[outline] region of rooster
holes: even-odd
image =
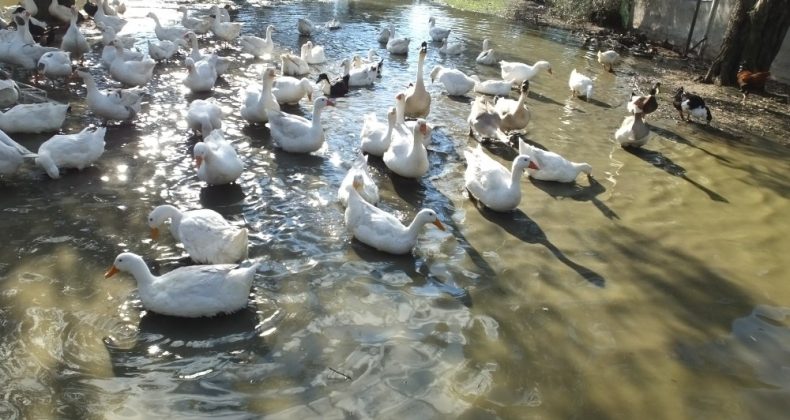
[[[745,103],[748,94],[753,91],[763,91],[765,87],[765,83],[769,79],[771,75],[770,71],[760,72],[753,72],[744,68],[744,64],[741,64],[736,77],[738,84],[743,95],[742,103]]]

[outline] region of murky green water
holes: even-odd
[[[263,62],[222,50],[239,61],[213,94],[227,112],[223,127],[245,162],[246,170],[237,187],[206,188],[195,176],[184,117],[191,97],[181,83],[186,72],[174,63],[158,66],[145,106],[134,127],[110,127],[106,153],[94,167],[53,180],[34,166],[0,181],[2,247],[0,257],[0,418],[137,418],[172,417],[389,418],[783,418],[790,409],[788,243],[788,150],[761,138],[734,138],[715,128],[684,124],[655,114],[648,120],[655,134],[642,152],[629,153],[614,145],[612,136],[625,114],[625,103],[636,80],[644,87],[660,73],[655,64],[626,56],[616,75],[605,73],[580,41],[561,31],[530,31],[489,16],[469,15],[427,3],[279,2],[273,5],[237,3],[244,32],[262,36],[267,23],[275,23],[278,49],[298,50],[297,17],[324,23],[337,14],[344,27],[312,37],[336,61],[313,68],[313,76],[324,70],[337,73],[339,59],[374,47],[385,60],[383,79],[372,88],[356,90],[323,115],[327,146],[311,156],[290,155],[274,148],[265,128],[249,128],[238,115],[240,92],[258,81]],[[415,78],[417,54],[393,58],[374,41],[379,28],[388,21],[417,40],[427,39],[430,14],[463,38],[469,50],[461,57],[445,58],[431,45],[425,70],[438,63],[494,78],[499,70],[473,64],[483,37],[490,37],[502,58],[519,61],[550,60],[555,73],[534,78],[528,105],[532,111],[529,138],[574,160],[590,162],[595,178],[564,186],[524,179],[522,205],[512,215],[478,211],[463,193],[463,150],[476,144],[467,134],[468,101],[447,98],[439,85],[428,85],[434,101],[429,120],[435,126],[430,173],[419,182],[395,181],[381,164],[372,166],[383,195],[383,207],[409,220],[421,206],[436,209],[449,231],[427,228],[412,257],[391,257],[349,239],[335,193],[356,150],[363,113],[377,112],[381,119],[395,94]],[[139,252],[160,273],[184,264],[184,254],[168,236],[156,243],[148,239],[146,216],[153,206],[167,202],[185,208],[211,207],[252,232],[250,255],[270,261],[257,277],[247,311],[207,322],[172,319],[143,313],[132,277],[125,274],[105,281],[102,274],[121,250]],[[73,84],[49,94],[74,106],[65,129],[70,132],[99,120],[83,113],[84,87]],[[568,98],[567,78],[573,67],[595,76],[596,94],[590,103]],[[153,21],[144,18],[150,3],[129,2],[127,31],[140,31],[140,42],[153,35]],[[160,2],[156,8],[162,20],[175,20],[176,2]],[[48,136],[14,136],[34,150]],[[662,94],[660,107],[671,106]]]

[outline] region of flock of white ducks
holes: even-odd
[[[106,121],[133,121],[141,111],[142,92],[128,87],[145,87],[154,75],[156,62],[174,59],[181,49],[192,50],[182,62],[188,72],[182,83],[192,92],[212,92],[218,77],[227,72],[230,60],[200,51],[198,37],[211,33],[220,42],[239,45],[239,50],[256,58],[275,60],[274,25],[267,25],[264,38],[242,34],[243,24],[231,21],[226,9],[213,5],[210,18],[197,18],[184,6],[179,6],[180,24],[164,26],[154,12],[147,14],[155,23],[154,32],[158,41],[149,41],[146,54],[130,49],[135,39],[117,35],[128,22],[104,0],[99,0],[93,19],[102,32],[101,62],[110,77],[124,85],[124,89],[99,90],[91,72],[75,71],[87,87],[86,102],[92,113]],[[233,225],[213,210],[182,210],[167,204],[152,209],[148,221],[154,240],[164,225],[198,265],[179,268],[159,277],[152,275],[141,257],[132,253],[119,254],[106,277],[123,270],[136,278],[142,302],[147,309],[167,315],[194,317],[234,312],[245,306],[258,261],[243,268],[235,264],[248,258],[248,230]],[[373,112],[364,116],[358,155],[339,187],[338,199],[345,207],[345,225],[356,239],[381,251],[397,254],[410,253],[424,224],[429,223],[445,230],[435,210],[421,209],[408,226],[376,205],[380,199],[377,187],[367,168],[368,156],[380,157],[388,169],[401,177],[419,179],[430,171],[427,146],[431,143],[431,129],[426,119],[431,111],[431,97],[424,82],[424,65],[428,47],[425,41],[419,47],[415,81],[397,96],[382,123]],[[312,153],[322,148],[326,140],[320,112],[335,101],[324,96],[313,98],[316,84],[301,76],[311,73],[310,66],[328,61],[323,47],[308,40],[301,47],[300,55],[280,53],[280,75],[271,67],[263,69],[261,88],[248,91],[238,111],[249,124],[265,124],[275,145],[289,153]],[[488,38],[475,62],[501,68],[502,80],[481,80],[455,69],[436,65],[430,73],[431,82],[441,82],[449,96],[465,96],[471,91],[496,97],[492,100],[480,95],[473,101],[468,120],[470,131],[485,139],[508,141],[508,134],[526,129],[531,119],[526,102],[530,80],[545,71],[552,75],[552,67],[546,60],[530,64],[498,60]],[[68,105],[48,104],[18,104],[0,116],[0,174],[11,175],[30,157],[55,179],[63,168],[83,168],[95,162],[103,153],[106,128],[86,129],[74,134],[54,136],[33,153],[9,137],[6,133],[59,131]],[[589,164],[571,162],[559,155],[521,142],[518,155],[509,170],[493,159],[479,146],[463,152],[467,162],[464,185],[473,199],[496,212],[516,209],[521,201],[520,179],[524,171],[536,179],[573,183],[580,172],[592,174]],[[69,23],[60,49],[37,45],[28,31],[31,11],[13,14],[17,29],[0,31],[0,61],[29,70],[37,69],[51,80],[64,79],[73,73],[73,62],[91,50],[78,26],[76,9],[63,7],[53,0],[49,10],[55,17]],[[213,101],[197,99],[189,104],[186,125],[203,139],[193,149],[198,178],[210,185],[234,183],[245,170],[234,146],[222,134],[223,111]],[[344,95],[350,87],[376,84],[384,61],[370,50],[366,59],[356,56],[342,60],[343,78],[332,80],[322,73],[320,93]],[[450,41],[451,28],[440,27],[432,16],[427,30],[432,40],[443,44],[437,51],[446,55],[461,54],[466,48],[462,42]],[[394,26],[383,28],[376,39],[391,55],[409,54],[411,39],[397,36]],[[645,137],[640,111],[633,114],[616,133],[617,140],[628,137],[632,145]],[[568,83],[574,94],[592,96],[592,80],[574,70]],[[281,110],[280,104],[298,104],[304,98],[312,102],[313,112],[310,120]],[[308,37],[321,30],[341,27],[337,20],[322,26],[301,18],[296,26],[300,34]],[[0,77],[0,100],[15,103],[13,82]],[[610,71],[618,56],[611,51],[598,54],[598,60]],[[513,88],[520,88],[518,99],[508,99]]]

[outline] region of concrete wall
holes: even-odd
[[[667,41],[673,45],[684,48],[697,0],[635,0],[633,26],[646,34],[655,41]],[[714,16],[703,53],[706,58],[712,58],[719,51],[732,7],[733,0],[720,0]],[[779,80],[786,83],[790,83],[790,32],[788,32],[780,51],[772,65],[771,72]],[[691,44],[693,46],[702,39],[708,22],[713,2],[709,0],[703,0],[698,16]]]

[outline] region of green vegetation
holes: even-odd
[[[479,1],[473,0],[443,0],[449,6],[457,9],[482,13],[493,14],[500,14],[505,11],[508,5],[513,0],[485,0]]]

